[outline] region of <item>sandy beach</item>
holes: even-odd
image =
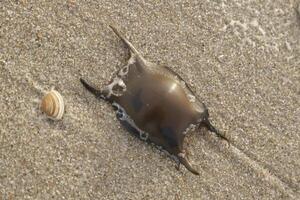
[[[300,13],[296,14],[299,0],[252,1],[242,0],[216,0],[212,1],[184,0],[119,1],[103,0],[90,1],[68,0],[60,1],[0,0],[0,200],[20,199],[128,199],[132,200],[151,199],[181,200],[204,199],[300,199]],[[201,175],[195,176],[181,166],[180,170],[175,169],[176,163],[164,153],[129,134],[120,124],[110,104],[96,98],[81,86],[78,78],[83,77],[100,88],[108,83],[113,73],[124,65],[129,56],[128,49],[109,28],[110,23],[119,28],[149,61],[167,65],[181,75],[191,86],[198,96],[208,107],[212,123],[232,141],[229,145],[204,128],[190,133],[185,141],[189,159]],[[59,121],[49,120],[39,109],[40,101],[46,91],[54,87],[63,95],[66,107],[63,119]]]

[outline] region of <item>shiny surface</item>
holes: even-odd
[[[191,123],[197,123],[197,113],[192,104],[188,99],[183,89],[175,79],[168,78],[159,74],[152,74],[150,71],[136,79],[126,81],[127,89],[122,96],[115,99],[116,102],[121,105],[140,128],[150,134],[149,139],[158,145],[162,146],[171,153],[177,155],[182,149],[182,144],[184,136],[182,133]],[[173,133],[169,133],[170,137],[165,137],[161,129],[164,127],[170,127]],[[178,144],[177,148],[169,144],[167,139],[176,140]],[[136,102],[140,102],[139,105],[140,109],[136,110]]]

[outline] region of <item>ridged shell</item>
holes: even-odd
[[[46,94],[42,99],[40,108],[42,112],[43,112],[50,118],[54,120],[60,120],[62,117],[64,113],[64,102],[62,97],[61,94],[54,90],[52,90]]]

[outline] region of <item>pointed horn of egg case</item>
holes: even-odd
[[[180,163],[184,165],[189,171],[196,175],[199,175],[199,172],[194,169],[191,165],[190,162],[189,162],[184,154],[180,153],[179,155],[178,153],[178,158]]]
[[[145,67],[147,62],[143,57],[140,52],[136,49],[128,39],[113,26],[111,25],[108,26],[113,30],[113,31],[126,45],[131,51],[137,59],[137,60],[141,65],[141,66]]]
[[[214,127],[208,119],[204,119],[203,123],[205,124],[209,131],[210,131],[216,134],[216,136],[228,142],[229,142],[228,138],[227,138],[223,135],[220,133],[218,129]]]
[[[128,46],[133,53],[139,56],[140,56],[140,52],[132,45],[133,44],[126,39],[128,38],[124,38],[126,37],[118,31],[114,26],[110,25],[109,26],[118,37]]]
[[[90,92],[96,96],[97,98],[101,98],[102,99],[107,100],[108,91],[104,90],[100,90],[95,88],[86,82],[84,79],[80,78],[80,81],[85,88]]]

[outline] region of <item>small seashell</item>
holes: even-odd
[[[62,117],[64,113],[64,102],[62,97],[61,94],[54,90],[52,90],[46,94],[43,98],[41,102],[40,108],[42,112],[43,112],[50,118],[54,120],[60,120]]]

